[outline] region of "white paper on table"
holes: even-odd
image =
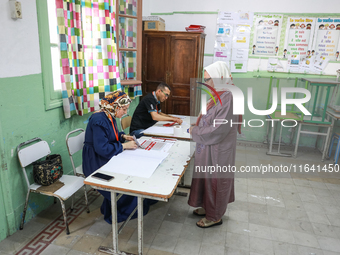
[[[171,116],[182,119],[184,119],[188,116],[179,115],[175,115],[171,114]]]
[[[163,127],[153,126],[143,131],[143,133],[160,134],[169,134],[173,135],[174,131],[173,127]]]
[[[100,170],[109,172],[122,174],[146,178],[150,178],[153,173],[161,162],[168,156],[168,153],[157,151],[147,151],[138,149],[136,150],[126,150],[116,156],[113,156],[108,163],[101,167]]]

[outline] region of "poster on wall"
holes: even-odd
[[[266,15],[255,15],[255,24],[254,35],[252,45],[253,43],[251,54],[254,55],[277,56],[279,48],[281,30],[283,15],[277,14],[270,14]]]
[[[304,57],[315,54],[311,50],[316,18],[300,17],[287,17],[286,37],[283,56],[283,57],[288,59],[288,56],[296,55],[300,55],[302,62],[306,58]]]
[[[323,17],[321,18],[317,18],[315,28],[315,34],[313,46],[313,50],[315,51],[315,56],[317,57],[321,56],[325,57],[331,61],[340,61],[339,57],[340,45],[340,18],[331,18]]]
[[[250,25],[253,23],[254,13],[252,12],[240,12],[242,11],[236,12],[226,12],[220,11],[218,15],[218,18],[217,23],[222,24],[235,24],[239,23],[242,24],[246,24]]]
[[[214,62],[220,60],[226,62],[231,68],[232,72],[247,72],[248,52],[251,28],[253,21],[254,14],[250,12],[219,12],[217,20],[216,38],[214,48]]]
[[[300,66],[301,62],[300,55],[296,54],[298,55],[291,54],[289,55],[288,56],[287,67],[287,71],[290,72],[296,72],[296,73],[300,72]]]

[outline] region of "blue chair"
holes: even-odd
[[[335,153],[334,157],[334,161],[336,165],[339,157],[340,149],[340,134],[338,133],[334,133],[332,136],[332,138],[330,143],[329,154],[328,156],[330,157],[331,155],[334,141],[337,140],[337,144]]]

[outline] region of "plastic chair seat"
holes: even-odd
[[[59,180],[64,183],[64,186],[59,189],[52,194],[59,196],[64,200],[66,200],[69,198],[84,185],[84,178],[76,176],[67,175],[63,175]],[[34,183],[29,186],[29,189],[36,191],[40,186],[43,186],[36,183]],[[39,191],[39,193],[46,193],[48,192]]]

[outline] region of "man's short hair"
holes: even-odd
[[[169,85],[164,82],[162,82],[157,86],[156,91],[159,90],[157,89],[163,90],[167,87],[169,90],[170,92],[171,90],[171,89]]]

